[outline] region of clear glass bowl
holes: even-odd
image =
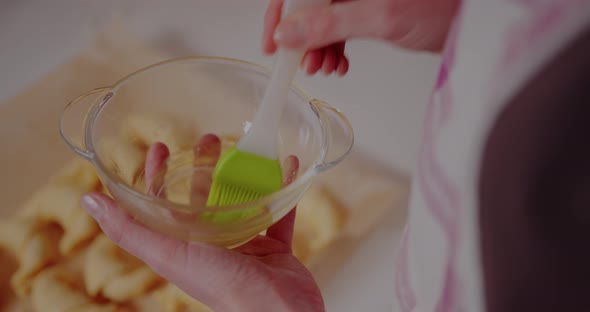
[[[353,130],[347,118],[334,107],[310,97],[294,84],[291,88],[279,131],[279,143],[281,163],[289,155],[298,156],[300,165],[298,176],[292,183],[278,192],[254,201],[235,206],[209,207],[191,202],[191,179],[196,174],[212,172],[213,166],[205,166],[195,158],[193,148],[201,135],[211,133],[221,137],[224,150],[236,142],[246,130],[255,113],[269,79],[270,71],[260,65],[232,59],[209,57],[191,57],[169,60],[141,69],[127,76],[108,87],[97,88],[77,98],[67,105],[60,119],[60,132],[65,142],[79,155],[93,164],[105,188],[130,215],[151,229],[180,239],[206,242],[230,248],[243,244],[287,214],[298,202],[316,175],[338,164],[349,152],[353,144]],[[145,183],[145,158],[148,147],[155,142],[163,142],[169,147],[170,153],[165,172],[160,175],[159,189],[148,191],[151,187]],[[257,214],[234,222],[214,223],[200,217],[207,213],[248,209],[262,207]]]

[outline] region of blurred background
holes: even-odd
[[[268,1],[258,0],[170,0],[165,1],[145,0],[100,0],[1,0],[0,5],[0,104],[19,93],[52,70],[75,56],[92,43],[98,33],[115,19],[138,37],[155,45],[169,57],[196,55],[222,56],[241,59],[272,66],[272,57],[261,54],[260,43],[264,11]],[[408,53],[383,43],[365,40],[356,40],[348,43],[346,52],[351,62],[349,74],[342,78],[320,74],[312,77],[299,73],[295,80],[312,95],[341,109],[350,119],[355,129],[356,141],[355,149],[362,150],[389,167],[411,176],[418,147],[422,117],[435,76],[439,60],[437,56],[429,54]],[[396,248],[401,226],[394,220],[385,220],[354,252],[344,263],[336,276],[322,286],[328,311],[397,311],[394,296],[392,273]],[[7,140],[11,135],[4,129],[0,136]],[[26,114],[37,114],[36,110],[29,110]]]

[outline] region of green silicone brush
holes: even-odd
[[[280,163],[278,157],[278,128],[291,83],[305,51],[278,49],[277,58],[267,87],[258,110],[249,129],[236,145],[223,154],[220,158],[213,172],[212,184],[207,203],[209,207],[235,205],[255,200],[280,190],[282,186],[282,175]],[[204,216],[210,221],[218,223],[226,223],[238,221],[260,213],[260,207],[254,207],[238,211],[210,212]],[[284,3],[283,10],[283,16],[293,12],[312,5],[327,4],[328,0],[289,0]]]

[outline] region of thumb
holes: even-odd
[[[113,242],[129,253],[142,260],[155,272],[171,282],[198,300],[213,307],[220,306],[219,293],[223,292],[227,293],[235,285],[236,275],[231,269],[238,266],[233,256],[229,251],[219,247],[202,243],[177,240],[153,231],[136,222],[127,214],[109,197],[99,193],[94,193],[84,196],[81,202],[84,209],[96,220],[103,231]]]
[[[321,48],[328,45],[355,37],[378,37],[380,33],[379,25],[383,19],[377,17],[381,15],[374,5],[369,1],[349,1],[347,2],[338,2],[328,6],[319,7],[305,10],[284,18],[277,27],[274,34],[274,39],[277,44],[284,47],[294,49],[304,49],[308,50]]]

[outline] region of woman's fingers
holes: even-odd
[[[232,282],[236,280],[236,273],[233,269],[239,267],[238,261],[234,254],[227,250],[219,247],[202,243],[180,241],[160,234],[151,230],[136,222],[128,215],[108,196],[98,193],[92,193],[85,196],[82,200],[82,206],[98,223],[105,234],[115,243],[123,249],[142,260],[157,273],[205,303],[218,302],[217,296],[233,287]]]
[[[165,197],[165,192],[160,190],[163,183],[167,168],[166,162],[170,155],[167,146],[161,143],[154,143],[149,149],[146,157],[145,174],[145,178],[148,194],[154,196]],[[195,165],[201,167],[214,166],[220,156],[221,150],[221,141],[216,135],[208,134],[203,136],[200,140],[194,147],[195,161]],[[192,177],[191,205],[200,206],[205,204],[210,189],[211,181],[211,172],[207,170],[195,170]]]
[[[194,146],[193,150],[195,157],[195,163],[198,165],[215,165],[221,153],[221,140],[217,135],[213,134],[206,134],[201,137],[198,143]]]
[[[292,155],[291,155],[286,158],[286,159],[283,166],[283,186],[286,186],[290,184],[294,181],[297,176],[299,168],[299,160],[296,156]]]
[[[337,75],[342,76],[343,76],[348,72],[349,68],[349,62],[346,56],[343,56],[339,61],[336,71]]]
[[[345,74],[348,67],[341,66],[343,70],[338,71],[340,61],[344,57],[344,41],[332,45],[319,48],[308,51],[302,60],[302,67],[310,76],[321,70],[326,74],[330,74],[335,72],[341,75]],[[283,0],[271,0],[268,6],[265,14],[262,41],[262,49],[264,53],[271,54],[275,52],[277,48],[275,41],[275,31],[281,19]],[[334,1],[338,3],[343,1]]]
[[[240,254],[247,255],[257,257],[263,257],[274,254],[283,254],[291,252],[291,246],[284,243],[273,238],[263,235],[259,235],[254,238],[245,244],[233,249]]]
[[[304,10],[286,17],[277,24],[274,34],[274,40],[276,44],[293,49],[304,49],[309,50],[322,48],[332,44],[346,40],[353,37],[372,37],[379,36],[382,31],[378,28],[382,24],[380,17],[384,13],[377,10],[378,7],[371,1],[366,1],[359,0],[355,1],[339,2],[328,6]]]
[[[166,162],[170,154],[169,150],[165,144],[157,142],[151,145],[147,154],[145,166],[145,182],[148,194],[154,196],[165,197],[164,191],[159,192],[163,184],[167,168]]]
[[[264,19],[264,25],[262,39],[262,49],[264,53],[271,54],[275,52],[277,48],[273,37],[275,29],[279,22],[281,17],[282,11],[283,0],[271,0],[267,8]]]
[[[321,69],[326,73],[336,72],[341,77],[348,72],[349,61],[341,50],[337,49],[333,52],[330,47],[337,46],[350,38],[378,38],[408,49],[439,52],[443,46],[452,20],[461,0],[430,1],[368,0],[335,1],[330,5],[311,8],[297,12],[281,19],[282,0],[271,0],[266,13],[263,41],[263,50],[267,53],[273,53],[279,46],[291,49],[301,49],[309,52],[305,59],[305,68],[308,74],[314,74]]]
[[[215,135],[206,133],[194,147],[195,163],[196,167],[211,167],[216,165],[221,153],[221,140]],[[198,208],[204,206],[206,203],[212,181],[212,171],[205,169],[201,170],[195,170],[192,177],[191,205]]]
[[[322,66],[322,71],[327,75],[331,74],[336,68],[338,59],[337,51],[336,51],[334,46],[333,45],[324,49],[325,53],[324,54],[324,58]]]
[[[307,9],[284,18],[279,22],[274,31],[274,45],[282,46],[287,48],[311,50],[323,48],[332,44],[354,38],[375,38],[385,40],[405,48],[416,50],[434,51],[439,52],[443,46],[451,23],[461,2],[461,0],[428,1],[371,0],[355,0],[351,1],[337,1],[328,6]]]
[[[334,73],[334,72],[341,76],[345,74],[348,70],[348,62],[347,58],[344,54],[344,49],[345,43],[341,42],[324,48],[308,51],[304,56],[301,63],[301,67],[305,70],[307,74],[312,75],[321,70],[327,75]],[[338,69],[342,67],[340,71]]]
[[[295,207],[289,213],[276,223],[267,229],[266,236],[273,239],[277,240],[287,245],[290,249],[292,241],[295,218]],[[297,175],[299,168],[299,161],[297,157],[293,156],[289,156],[285,161],[284,168],[284,184],[285,186],[293,182]]]
[[[266,234],[267,237],[279,241],[283,243],[291,250],[293,235],[296,213],[296,206],[291,211],[273,225],[267,229]]]
[[[322,67],[324,61],[324,57],[325,49],[316,49],[318,50],[313,50],[308,52],[305,58],[304,62],[304,66],[306,70],[307,74],[312,75],[318,72]]]
[[[345,47],[346,42],[340,42],[333,45],[337,56],[337,60],[335,65],[334,67],[334,71],[337,75],[341,76],[345,75],[348,71],[348,60],[345,54],[344,55]]]

